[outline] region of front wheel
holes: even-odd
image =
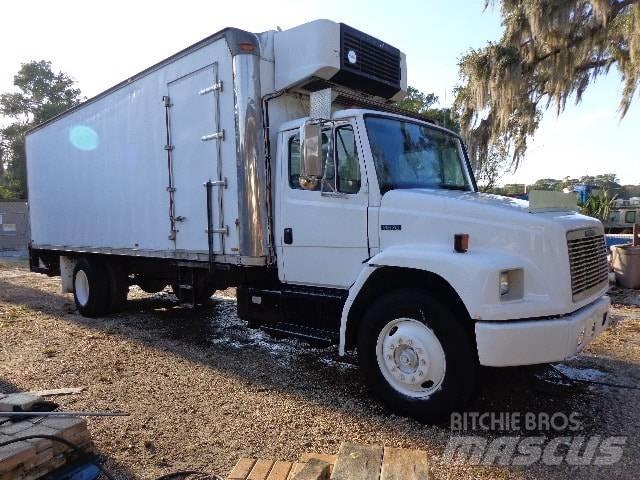
[[[476,355],[469,336],[448,306],[435,298],[430,292],[418,289],[407,289],[390,293],[374,302],[365,314],[358,333],[358,355],[362,371],[371,388],[392,411],[432,424],[444,420],[450,413],[463,407],[473,391],[477,367]]]

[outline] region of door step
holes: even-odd
[[[275,337],[282,336],[288,336],[301,339],[314,346],[321,347],[326,347],[337,342],[338,336],[332,332],[305,326],[280,322],[275,323],[261,324],[260,328]]]

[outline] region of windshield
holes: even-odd
[[[419,123],[394,118],[366,115],[365,121],[381,193],[394,189],[427,188],[465,190],[472,190],[465,172],[465,164],[459,139],[452,135]]]

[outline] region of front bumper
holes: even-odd
[[[554,319],[531,319],[520,321],[480,321],[475,324],[475,332],[480,365],[496,367],[538,364],[560,361],[581,351],[588,343],[599,335],[609,324],[608,310],[610,303],[609,297],[605,295],[588,305],[566,316]]]

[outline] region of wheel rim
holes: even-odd
[[[387,382],[396,390],[404,395],[416,398],[427,398],[441,388],[446,372],[446,361],[444,351],[440,342],[434,332],[422,322],[409,318],[399,318],[390,322],[383,328],[378,337],[376,348],[377,361],[380,369]]]
[[[81,306],[86,306],[89,296],[89,283],[88,278],[84,270],[78,270],[76,274],[74,283],[76,299]]]

